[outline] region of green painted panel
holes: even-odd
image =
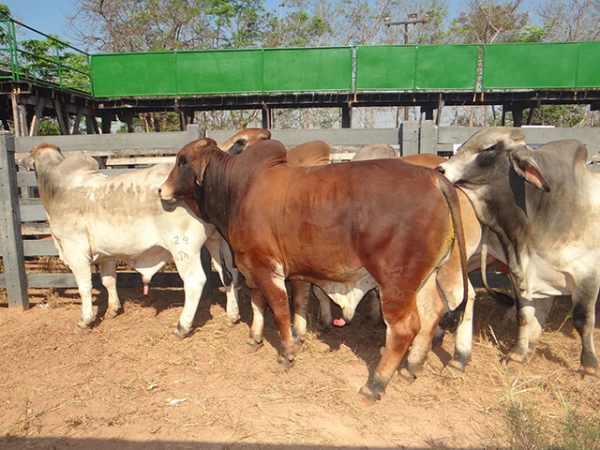
[[[479,50],[478,45],[421,45],[417,47],[416,70],[416,89],[425,90],[476,90],[477,82],[477,70]]]
[[[176,52],[162,52],[158,53],[136,53],[96,55],[91,55],[93,97],[126,97],[152,95],[156,96],[161,95],[170,96],[177,95],[176,56]]]
[[[596,88],[600,88],[600,42],[578,42],[579,51],[578,56],[577,76],[575,88],[577,89],[587,87]]]
[[[414,90],[415,86],[415,67],[417,46],[357,46],[356,63],[356,90]]]
[[[483,90],[490,89],[563,88],[571,88],[575,87],[578,55],[577,43],[528,43],[524,44],[484,44],[483,73]]]
[[[352,48],[348,47],[340,48],[330,48],[267,49],[263,50],[264,58],[264,70],[263,74],[264,92],[350,91],[352,87]]]
[[[177,54],[177,75],[178,91],[179,95],[210,94],[261,93],[263,88],[262,84],[263,58],[261,50],[225,50],[217,51],[181,52]]]

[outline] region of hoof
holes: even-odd
[[[509,356],[503,361],[504,365],[509,372],[513,373],[521,370],[524,364],[524,361],[515,359],[513,357]]]
[[[77,324],[76,328],[78,331],[82,331],[89,330],[92,324],[95,320],[95,317],[93,317],[89,320],[84,321],[81,317]]]
[[[185,330],[179,323],[177,327],[173,332],[173,335],[179,339],[182,340],[189,336],[191,334],[191,330]]]
[[[415,374],[410,372],[407,368],[401,368],[398,373],[399,377],[398,380],[402,383],[406,385],[410,385],[411,384],[416,380],[416,376]]]
[[[581,374],[583,380],[586,381],[594,381],[598,380],[598,377],[597,372],[595,368],[587,367],[581,367],[579,371]]]
[[[359,390],[359,394],[362,395],[364,400],[369,404],[373,404],[377,401],[381,399],[383,397],[384,393],[383,391],[376,391],[367,385],[365,385]]]
[[[249,339],[245,348],[245,353],[250,354],[250,353],[254,353],[258,350],[264,345],[262,341],[258,342],[253,339]]]
[[[113,310],[110,309],[106,311],[104,318],[107,319],[113,319],[115,318],[122,313],[122,308],[117,308],[119,309]]]
[[[225,318],[224,322],[227,327],[232,328],[236,326],[239,322],[241,317],[238,315],[236,319],[234,320],[228,317]]]
[[[464,362],[454,359],[453,359],[448,363],[448,367],[461,373],[465,372],[466,365]]]
[[[290,369],[294,366],[295,361],[293,356],[290,356],[286,357],[282,355],[278,355],[277,361],[282,367],[285,371],[289,370]]]

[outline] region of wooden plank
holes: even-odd
[[[58,252],[54,243],[53,239],[37,239],[33,240],[23,240],[23,247],[25,257],[48,256],[57,256]]]
[[[75,288],[77,287],[73,273],[30,273],[27,277],[29,288]],[[158,272],[152,279],[152,286],[171,287],[183,287],[183,283],[177,272]],[[136,272],[118,272],[117,277],[117,287],[143,287],[142,279],[140,274]],[[92,273],[92,283],[95,288],[103,288],[101,282],[101,276],[97,273]],[[0,288],[6,288],[5,277],[3,273],[0,277]]]
[[[182,131],[158,133],[128,133],[58,136],[34,136],[26,138],[18,138],[15,142],[17,153],[28,153],[32,147],[43,142],[50,142],[58,146],[64,151],[107,151],[120,153],[118,149],[129,149],[133,150],[148,149],[180,148],[191,141],[203,136],[206,132],[194,124],[188,126],[186,131]]]
[[[28,299],[27,284],[24,262],[23,245],[21,233],[21,223],[16,174],[16,165],[14,161],[15,144],[14,137],[11,133],[0,133],[0,186],[4,187],[0,191],[0,224],[1,242],[5,275],[5,284],[7,292],[9,307],[14,308],[28,309],[29,303]]]
[[[150,157],[146,156],[138,157],[134,156],[128,157],[109,157],[106,162],[106,166],[130,166],[149,165],[153,165],[157,164],[166,163],[174,164],[175,160],[175,155],[171,156],[158,156]]]
[[[26,205],[20,206],[20,212],[21,222],[25,222],[46,221],[48,220],[47,215],[41,204],[39,205]]]

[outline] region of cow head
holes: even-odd
[[[260,128],[247,128],[237,133],[218,147],[230,154],[235,155],[242,153],[248,146],[261,141],[271,139],[271,133],[269,130]]]
[[[172,203],[178,198],[183,198],[199,217],[195,197],[195,183],[202,183],[196,176],[193,165],[200,166],[199,156],[203,150],[212,149],[219,149],[216,142],[212,139],[208,138],[203,138],[189,143],[182,148],[177,155],[175,165],[172,170],[167,179],[158,190],[161,200]],[[200,173],[202,173],[207,165],[203,165]]]
[[[44,142],[35,146],[30,150],[30,154],[29,156],[18,161],[18,164],[30,170],[36,169],[36,161],[44,161],[45,164],[53,166],[60,164],[65,158],[59,147],[54,144],[46,142]]]
[[[453,157],[438,166],[437,170],[444,174],[450,181],[463,188],[472,189],[486,185],[498,177],[505,177],[511,164],[517,174],[526,181],[543,190],[549,190],[549,186],[530,154],[531,149],[525,144],[523,131],[519,128],[505,127],[490,127],[478,131],[461,146]]]
[[[461,146],[453,157],[438,166],[437,170],[444,174],[452,182],[461,186],[476,186],[488,183],[494,172],[498,170],[505,170],[508,162],[508,152],[525,145],[523,132],[519,128],[501,127],[492,127],[482,129],[474,134]]]

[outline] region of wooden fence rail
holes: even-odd
[[[211,137],[220,143],[232,136],[234,131],[205,131],[192,124],[183,132],[136,134],[88,135],[40,137],[15,137],[9,133],[0,133],[0,249],[5,273],[0,274],[0,288],[6,289],[10,307],[28,309],[28,288],[61,287],[77,287],[72,273],[63,273],[51,268],[51,264],[37,269],[35,273],[26,273],[26,262],[58,254],[49,234],[46,215],[38,198],[34,195],[37,185],[34,173],[17,168],[16,160],[27,155],[32,147],[45,141],[58,145],[64,153],[76,151],[84,152],[105,162],[107,175],[124,170],[131,170],[131,166],[140,166],[173,160],[179,149],[187,143],[205,135]],[[311,140],[320,139],[329,143],[333,148],[332,161],[350,160],[357,148],[370,143],[379,142],[389,143],[405,155],[419,153],[437,153],[448,154],[475,132],[477,128],[436,127],[432,121],[420,122],[407,122],[399,129],[272,130],[273,138],[281,141],[289,147]],[[525,129],[527,141],[538,144],[562,138],[577,138],[586,142],[591,160],[600,151],[600,128],[574,128],[570,129]],[[176,273],[160,272],[153,277],[153,285],[182,286],[181,280]],[[135,272],[119,271],[118,285],[141,285],[141,277]],[[99,276],[94,275],[94,285],[100,286]]]

